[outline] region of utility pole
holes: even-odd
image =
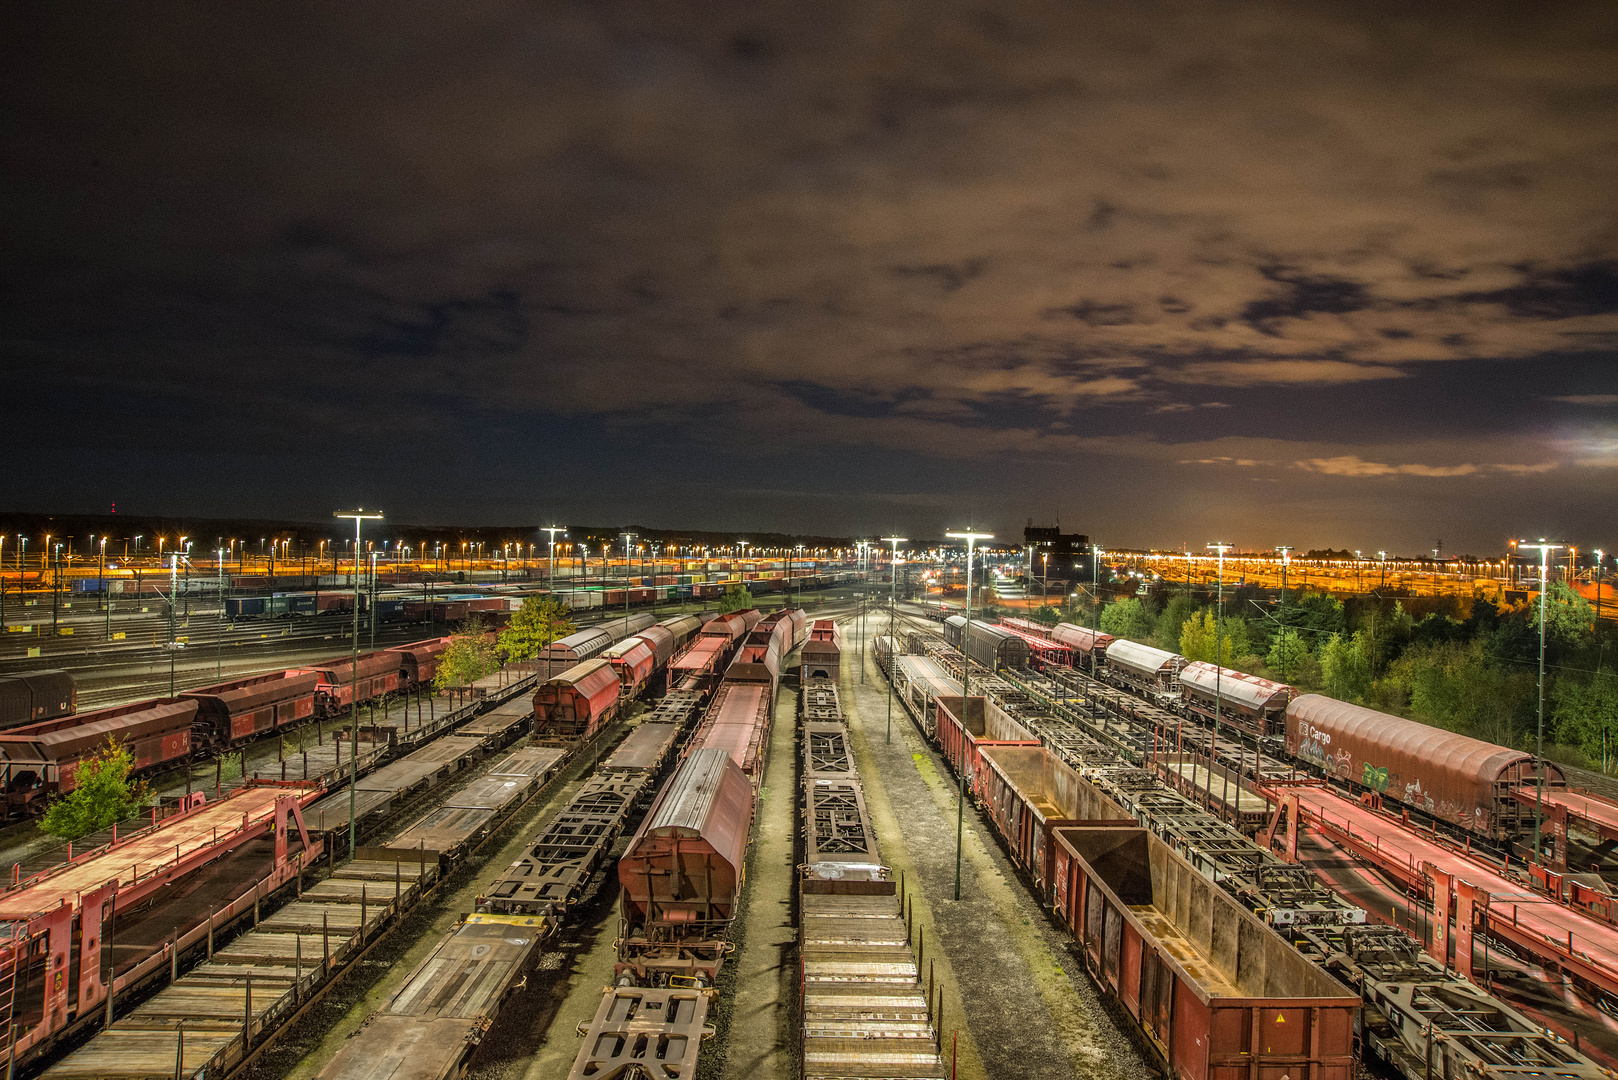
[[[890,563],[890,649],[895,649],[895,643],[893,639],[896,607],[895,594],[897,571],[897,543],[905,542],[907,538],[895,537],[887,537],[882,540],[889,543],[891,548]],[[886,742],[891,744],[891,736],[893,696],[894,654],[890,651],[890,669],[888,673],[888,690]]]
[[[1540,628],[1538,678],[1538,701],[1535,824],[1533,858],[1536,863],[1541,857],[1541,841],[1545,761],[1543,755],[1544,713],[1544,686],[1549,555],[1549,551],[1563,548],[1563,544],[1547,542],[1543,537],[1536,543],[1521,542],[1518,546],[1524,548],[1539,548],[1542,556],[1540,586]]]
[[[1216,660],[1215,707],[1214,724],[1209,745],[1208,767],[1209,775],[1207,790],[1211,799],[1211,780],[1221,719],[1222,644],[1223,595],[1222,589],[1224,554],[1231,549],[1231,545],[1219,541],[1205,545],[1218,553],[1218,573],[1216,615]],[[1228,800],[1228,777],[1222,777],[1222,799]],[[1222,810],[1220,814],[1221,820],[1226,816]]]
[[[971,662],[970,645],[972,584],[972,562],[976,539],[992,539],[994,535],[969,531],[946,532],[946,537],[967,540],[966,589],[966,600],[962,642],[963,664],[963,715],[966,708],[966,699],[969,693],[970,668]],[[958,771],[958,796],[957,841],[954,893],[954,900],[959,901],[961,897],[961,874],[964,821],[965,773],[964,767]]]
[[[355,525],[354,565],[352,587],[353,599],[351,677],[351,766],[348,835],[348,854],[352,859],[355,849],[356,827],[355,817],[356,807],[358,745],[357,681],[361,548],[361,532],[363,520],[383,520],[383,513],[365,513],[362,507],[354,512],[335,512],[334,517],[354,519]]]

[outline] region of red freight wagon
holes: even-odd
[[[834,681],[838,679],[840,667],[840,634],[834,619],[815,619],[810,627],[801,654],[801,679],[805,681],[811,678],[828,678]]]
[[[328,714],[346,707],[355,700],[366,701],[399,690],[404,683],[403,662],[399,652],[391,649],[359,655],[356,662],[353,657],[341,657],[311,665],[309,669],[319,676],[320,682],[317,688],[317,699]]]
[[[727,679],[717,691],[696,737],[696,745],[705,749],[721,749],[727,752],[739,767],[756,783],[760,783],[765,745],[769,733],[773,692],[768,683],[733,683]]]
[[[1054,833],[1056,828],[1098,822],[1134,823],[1135,817],[1080,777],[1078,773],[1046,748],[1013,745],[979,747],[983,770],[979,780],[979,796],[995,828],[1005,842],[1013,861],[1029,874],[1040,897],[1049,902],[1053,888],[1051,870],[1054,857]]]
[[[76,770],[81,760],[102,750],[114,738],[133,755],[136,772],[189,756],[191,744],[191,727],[198,709],[197,701],[184,699],[163,699],[98,710],[9,730],[0,736],[0,758],[5,766],[8,811],[23,814],[35,809],[33,805],[51,794],[70,792],[76,785]]]
[[[1139,1025],[1176,1080],[1351,1080],[1355,1073],[1355,1017],[1361,1001],[1145,828],[1074,828],[1056,830],[1057,914],[1079,941],[1083,957],[1097,981]]]
[[[736,913],[754,806],[753,787],[728,754],[720,750],[698,749],[681,764],[653,805],[618,865],[624,933],[615,974],[630,974],[640,985],[663,984],[670,977],[701,977],[710,987],[730,947],[724,935]]]
[[[287,671],[236,680],[187,692],[180,697],[197,700],[196,730],[198,738],[207,740],[210,746],[222,747],[258,733],[306,719],[313,715],[319,676],[312,672]]]
[[[616,714],[621,694],[619,679],[611,664],[598,658],[586,661],[545,682],[534,694],[534,719],[535,740],[541,745],[567,745],[593,735]]]
[[[706,637],[723,637],[731,641],[739,640],[762,619],[762,613],[753,608],[716,617],[703,626],[699,636]]]
[[[420,641],[386,650],[399,654],[401,658],[401,668],[407,685],[425,687],[430,683],[436,671],[440,657],[449,647],[451,640],[448,636]]]
[[[652,644],[638,635],[613,644],[600,655],[610,664],[620,680],[622,697],[628,698],[636,695],[650,678],[655,667],[655,654]]]
[[[935,697],[936,733],[943,753],[959,776],[964,772],[966,790],[977,796],[982,766],[979,756],[979,748],[993,746],[1041,746],[1039,740],[998,709],[988,710],[984,697],[974,696],[964,699],[957,695]],[[961,718],[964,707],[964,726]]]

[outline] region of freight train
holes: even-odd
[[[1216,720],[1223,730],[1249,737],[1263,753],[1349,788],[1355,794],[1372,794],[1490,844],[1508,845],[1532,833],[1533,806],[1512,793],[1538,787],[1541,769],[1546,790],[1566,789],[1566,776],[1555,763],[1538,761],[1533,755],[1316,694],[1299,695],[1292,686],[1184,657],[1122,638],[1107,638],[1064,622],[1051,630],[1023,619],[1007,620],[1009,630],[1073,644],[1076,668],[1081,657],[1095,677],[1206,728]]]
[[[1464,1076],[1509,1080],[1525,1071],[1556,1080],[1599,1080],[1606,1072],[1566,1042],[1425,954],[1403,929],[1367,920],[1367,912],[1329,891],[1311,867],[1288,864],[1172,789],[1156,773],[1125,763],[1116,748],[1088,734],[1002,679],[983,678],[988,697],[939,697],[930,723],[913,713],[919,729],[930,732],[1034,894],[1075,939],[1076,952],[1102,990],[1117,1001],[1176,1080],[1235,1074],[1343,1077],[1355,1075],[1356,1047],[1382,1060],[1409,1080]]]

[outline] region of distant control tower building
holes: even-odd
[[[1031,569],[1034,577],[1039,578],[1048,574],[1050,581],[1065,581],[1088,580],[1090,573],[1088,562],[1090,555],[1089,539],[1087,535],[1062,533],[1059,524],[1050,526],[1036,526],[1030,517],[1024,532],[1024,541],[1031,552]]]

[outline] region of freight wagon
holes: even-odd
[[[840,663],[840,635],[834,619],[818,619],[813,621],[801,653],[801,680],[806,684],[812,678],[829,679],[834,682],[838,679]]]
[[[71,672],[59,669],[46,669],[0,677],[0,729],[70,715],[76,711],[76,684]]]
[[[1179,655],[1124,639],[1117,639],[1108,646],[1106,652],[1106,675],[1113,682],[1141,692],[1150,699],[1168,705],[1178,704],[1180,696],[1176,677],[1187,661]]]
[[[894,659],[893,687],[929,739],[934,736],[936,719],[934,701],[941,695],[959,697],[963,694],[962,684],[936,661],[926,657],[905,655]]]
[[[951,647],[970,656],[973,660],[993,671],[1003,667],[1017,669],[1027,668],[1031,655],[1027,642],[1003,628],[976,621],[970,627],[970,646],[962,645],[966,632],[964,616],[952,616],[944,620],[944,638]]]
[[[1514,789],[1535,787],[1540,781],[1532,755],[1312,693],[1293,700],[1286,712],[1286,753],[1332,779],[1347,782],[1352,789],[1370,791],[1479,836],[1505,842],[1533,831],[1533,807],[1512,797]],[[1545,788],[1566,789],[1566,779],[1558,765],[1543,762]]]
[[[602,658],[584,662],[543,683],[535,692],[533,700],[535,743],[544,746],[571,746],[592,737],[616,715],[621,698],[621,684],[613,666]]]
[[[225,748],[240,740],[313,717],[319,676],[312,672],[284,671],[271,674],[243,678],[183,693],[181,697],[197,701],[198,707],[192,740],[197,749],[210,751]]]
[[[316,689],[316,709],[327,715],[335,715],[357,700],[364,701],[398,691],[405,685],[404,666],[400,653],[394,650],[384,650],[351,657],[342,657],[310,665],[307,671],[319,677]]]
[[[136,772],[189,757],[193,726],[198,710],[198,701],[187,699],[162,699],[103,709],[14,728],[0,734],[0,759],[5,765],[5,786],[8,816],[24,816],[43,811],[49,798],[75,789],[78,763],[104,750],[114,738],[132,755]]]
[[[1299,1080],[1351,1080],[1355,1073],[1356,1020],[1361,1001],[1146,829],[1124,827],[1068,827],[1055,830],[1055,901],[1057,915],[1080,943],[1081,954],[1095,979],[1139,1026],[1176,1080],[1235,1080],[1252,1077]]]
[[[979,782],[982,766],[979,756],[980,748],[995,746],[1041,746],[1039,740],[1000,709],[979,696],[940,695],[934,699],[936,737],[942,752],[962,780],[966,793],[982,798]]]
[[[1255,736],[1280,738],[1285,734],[1286,708],[1294,693],[1291,686],[1238,671],[1199,661],[1186,664],[1178,674],[1184,705],[1189,711],[1211,720],[1217,715],[1221,724],[1229,724]]]
[[[1076,666],[1081,666],[1079,662],[1082,657],[1082,666],[1094,674],[1098,666],[1106,662],[1108,649],[1115,640],[1112,636],[1079,625],[1063,622],[1052,629],[1051,634],[1053,639],[1069,646],[1074,650]]]

